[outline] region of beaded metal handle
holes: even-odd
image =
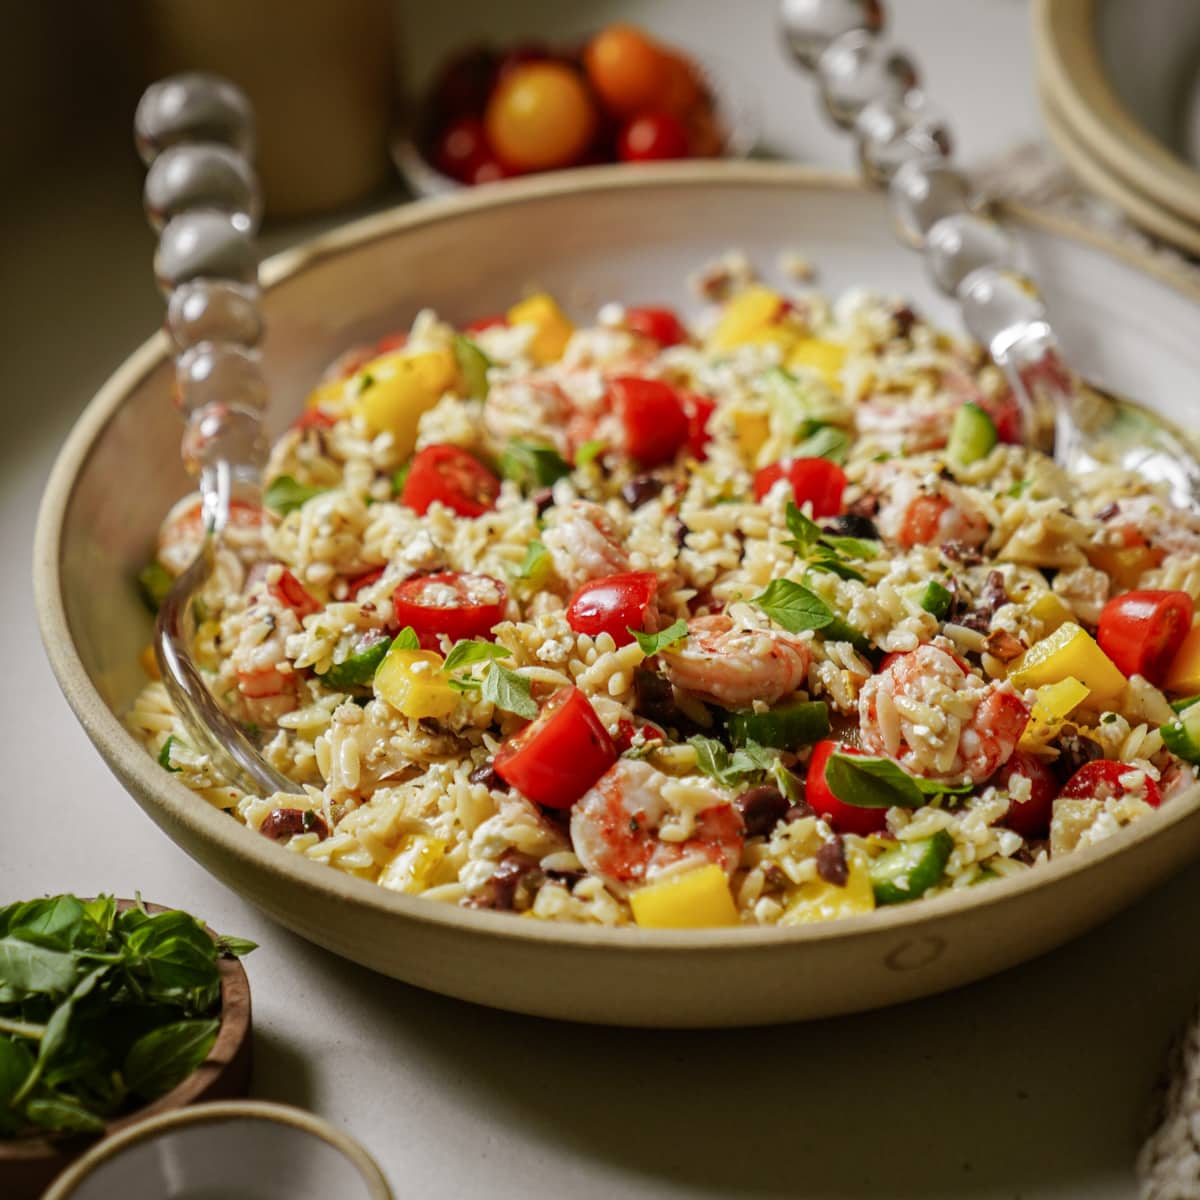
[[[264,328],[259,308],[257,234],[262,202],[250,160],[254,139],[254,117],[246,95],[225,80],[204,74],[185,74],[154,83],[140,100],[135,117],[135,141],[148,170],[143,199],[150,224],[160,234],[154,265],[159,287],[167,297],[166,328],[176,348],[176,401],[187,422],[181,446],[184,464],[197,478],[206,533],[198,557],[175,581],[160,609],[154,646],[165,686],[198,746],[208,753],[221,772],[251,791],[295,793],[300,789],[263,759],[242,729],[219,707],[190,656],[191,600],[214,571],[214,542],[225,529],[235,499],[260,504],[260,477],[268,449],[262,421],[268,398],[258,347]]]
[[[928,106],[914,61],[883,38],[884,13],[880,0],[780,0],[780,17],[787,45],[798,64],[815,74],[824,108],[835,123],[854,134],[861,171],[871,182],[887,186],[900,237],[923,251],[930,274],[941,291],[958,299],[965,325],[1006,374],[1023,415],[1025,441],[1049,452],[1066,470],[1079,473],[1111,460],[1168,485],[1176,504],[1200,506],[1200,465],[1189,445],[1170,424],[1131,403],[1081,386],[1060,356],[1058,342],[1035,284],[1017,269],[1016,244],[999,223],[975,209],[966,177],[950,163],[951,141],[948,125]]]

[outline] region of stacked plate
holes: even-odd
[[[1034,30],[1040,93],[1048,129],[1058,148],[1084,185],[1113,201],[1140,227],[1191,254],[1200,255],[1200,3],[1185,0],[1036,0]]]

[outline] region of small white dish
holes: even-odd
[[[42,1200],[236,1200],[394,1200],[393,1194],[375,1161],[359,1143],[314,1114],[285,1105],[248,1100],[200,1105],[148,1119],[102,1141],[59,1177]]]

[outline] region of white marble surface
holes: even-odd
[[[577,1197],[935,1197],[1116,1199],[1134,1195],[1132,1164],[1138,1126],[1169,1038],[1200,992],[1200,961],[1189,934],[1200,915],[1200,868],[1191,869],[1100,930],[1038,962],[940,998],[842,1020],[751,1031],[671,1033],[581,1028],[492,1012],[416,991],[335,959],[275,926],[204,873],[154,827],[109,775],[57,692],[37,640],[28,569],[36,503],[58,443],[101,379],[157,324],[161,305],[148,276],[151,243],[137,213],[138,169],[126,147],[123,123],[72,147],[76,161],[31,171],[22,211],[0,221],[0,397],[7,435],[0,444],[0,602],[7,617],[0,629],[8,685],[0,699],[7,781],[0,800],[0,901],[55,890],[134,892],[192,909],[219,928],[263,943],[248,961],[257,1021],[255,1095],[310,1107],[356,1133],[379,1159],[399,1197],[515,1199],[546,1192]],[[934,93],[953,111],[967,158],[979,158],[1037,131],[1025,8],[1014,0],[900,0],[896,29],[921,52]],[[654,28],[742,66],[762,83],[768,137],[783,149],[837,165],[847,162],[845,147],[820,126],[772,41],[769,0],[652,2],[569,7],[579,29],[633,9]],[[473,0],[450,7],[430,29],[411,3],[403,10],[407,57],[433,53],[500,5]],[[564,21],[565,4],[505,4],[504,27]],[[295,229],[274,232],[275,247],[295,239]]]

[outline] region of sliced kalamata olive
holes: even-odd
[[[767,836],[788,811],[789,803],[778,789],[769,785],[761,785],[747,790],[735,798],[734,805],[743,818],[746,837]]]
[[[649,474],[640,474],[627,481],[621,488],[621,496],[630,508],[637,508],[660,495],[665,486],[665,482]]]
[[[814,811],[808,803],[804,801],[797,801],[789,806],[784,816],[784,821],[789,823],[814,816]]]
[[[514,850],[509,850],[502,857],[494,873],[479,891],[466,902],[469,907],[490,909],[498,911],[514,911],[518,888],[532,872],[538,871],[538,861],[530,856]]]
[[[816,855],[817,874],[826,882],[834,886],[845,887],[849,877],[849,870],[845,852],[845,844],[842,835],[835,834],[832,839],[823,843]]]
[[[282,808],[271,811],[259,827],[259,832],[271,840],[280,841],[302,833],[315,833],[321,841],[329,835],[328,826],[321,815],[312,811],[293,808]]]
[[[822,523],[825,532],[838,536],[852,537],[867,540],[880,540],[880,534],[874,522],[868,516],[853,512],[848,512],[838,515]]]
[[[1104,751],[1099,742],[1079,732],[1072,726],[1068,726],[1057,740],[1059,757],[1053,764],[1056,772],[1064,780],[1069,778],[1088,763],[1104,757]]]
[[[543,516],[553,504],[553,493],[551,488],[545,487],[532,492],[529,498],[535,504],[536,510],[539,516]]]
[[[476,784],[482,784],[491,790],[508,791],[508,785],[496,772],[492,762],[488,761],[474,768],[468,776],[469,782]]]

